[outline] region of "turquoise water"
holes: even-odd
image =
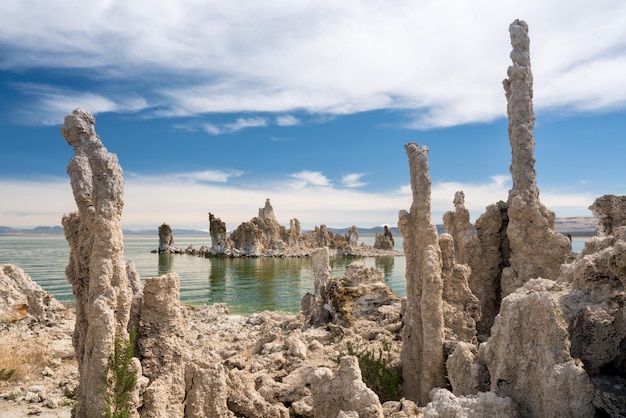
[[[158,247],[158,237],[136,236],[125,236],[125,260],[133,260],[141,278],[158,276],[170,272],[177,272],[181,278],[181,300],[186,303],[198,305],[217,303],[227,303],[231,312],[245,314],[267,310],[296,313],[300,308],[300,301],[307,292],[312,292],[314,280],[310,257],[260,258],[206,258],[183,254],[157,254],[149,252]],[[65,269],[69,256],[68,244],[63,236],[0,236],[0,264],[9,263],[19,265],[31,278],[65,304],[74,304],[74,298],[65,276]],[[362,261],[365,265],[378,267],[385,272],[385,280],[399,296],[406,295],[404,276],[405,266],[404,257],[368,257],[359,259],[335,258],[330,260],[332,276],[342,276],[347,265],[355,260]],[[196,248],[210,243],[210,238],[199,236],[175,237],[177,247],[185,248],[192,243]]]
[[[154,254],[149,252],[158,247],[158,237],[125,236],[125,260],[133,260],[142,278],[158,276],[170,272],[177,272],[181,278],[181,300],[186,303],[197,305],[217,303],[227,303],[231,312],[245,314],[267,310],[296,313],[300,308],[300,302],[305,293],[313,291],[313,275],[310,258],[207,258],[178,254]],[[74,298],[65,276],[65,269],[69,256],[69,248],[63,236],[0,236],[0,264],[9,263],[19,265],[35,281],[64,304],[73,304]],[[385,273],[385,282],[400,296],[406,296],[405,276],[405,257],[330,258],[332,277],[342,276],[347,265],[356,260],[361,261],[367,266],[377,267]],[[176,247],[185,248],[191,243],[197,248],[210,243],[210,238],[201,236],[176,237]],[[585,239],[574,237],[573,250],[578,252],[583,248]],[[402,249],[402,239],[396,237],[396,247]],[[362,242],[372,245],[373,238],[363,238]]]

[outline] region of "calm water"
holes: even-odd
[[[176,254],[153,254],[149,252],[158,247],[158,237],[126,236],[125,241],[125,260],[133,260],[142,278],[157,276],[169,272],[177,272],[181,278],[181,301],[198,305],[220,302],[227,303],[231,312],[244,314],[266,310],[296,312],[300,309],[300,300],[308,292],[312,292],[314,280],[310,258],[207,258]],[[63,236],[0,236],[0,264],[9,263],[19,265],[35,281],[64,304],[73,304],[74,298],[64,272],[69,256],[69,248]],[[367,266],[374,266],[385,272],[385,281],[400,296],[406,296],[405,277],[405,257],[369,257],[357,259]],[[211,242],[207,236],[176,237],[176,247],[185,248],[192,243],[197,248]],[[342,276],[347,265],[355,259],[331,258],[332,277]],[[573,251],[581,251],[586,238],[573,238]],[[362,238],[362,242],[371,245],[374,238]],[[396,248],[402,249],[401,238],[396,238]]]
[[[301,298],[308,292],[312,292],[314,280],[310,258],[208,258],[179,254],[154,254],[149,252],[158,247],[158,237],[136,236],[125,236],[125,260],[133,260],[139,273],[142,278],[157,276],[170,272],[177,272],[181,278],[181,301],[198,305],[220,302],[227,303],[231,312],[244,314],[266,310],[289,312],[299,312]],[[9,263],[18,265],[35,281],[64,304],[73,304],[74,298],[65,276],[65,269],[69,256],[69,248],[64,236],[0,236],[0,264]],[[405,266],[404,257],[358,258],[367,266],[375,266],[385,272],[385,280],[399,296],[406,295],[404,276]],[[175,245],[184,249],[191,243],[197,248],[210,242],[210,238],[200,236],[176,237]],[[331,258],[332,276],[342,276],[347,265],[358,259]],[[371,244],[373,239],[363,238],[363,242]]]

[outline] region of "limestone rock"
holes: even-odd
[[[180,279],[176,273],[169,273],[162,276],[149,278],[145,281],[143,302],[140,325],[138,332],[138,345],[144,375],[149,379],[149,383],[144,394],[144,406],[141,412],[141,417],[167,417],[184,415],[185,386],[185,354],[187,350],[184,339],[186,331],[186,323],[182,315],[179,296],[180,288]]]
[[[392,233],[385,224],[383,234],[376,233],[375,239],[374,248],[386,250],[393,250],[395,245]]]
[[[472,292],[479,298],[481,305],[481,318],[477,324],[478,339],[482,342],[490,335],[492,324],[499,311],[502,297],[501,282],[502,271],[509,266],[510,251],[507,233],[508,221],[508,205],[504,201],[500,201],[487,207],[485,212],[477,220],[475,226],[481,248],[474,259],[468,262],[472,270],[469,282]]]
[[[555,232],[555,215],[539,202],[539,191],[536,181],[534,150],[535,142],[533,135],[534,117],[532,100],[533,94],[533,77],[530,65],[528,27],[525,22],[516,20],[509,27],[513,49],[511,53],[512,64],[508,69],[508,77],[503,83],[507,100],[507,112],[509,120],[509,138],[512,150],[512,160],[510,168],[513,184],[508,200],[508,221],[507,233],[510,249],[510,266],[503,270],[501,284],[503,298],[530,279],[540,277],[553,280],[557,279],[560,266],[565,260],[571,248],[571,244],[566,237]]]
[[[447,390],[438,387],[431,392],[432,400],[424,410],[424,418],[446,418],[469,417],[490,417],[515,418],[519,416],[514,402],[509,398],[499,396],[492,392],[483,392],[473,396],[457,397]]]
[[[158,252],[174,252],[175,248],[173,247],[174,243],[173,233],[171,227],[164,223],[158,228],[159,241],[159,245]]]
[[[383,410],[377,395],[363,383],[361,374],[356,357],[346,356],[341,358],[339,368],[335,374],[329,368],[319,368],[314,371],[311,387],[313,393],[315,417],[336,417],[342,411],[354,411],[362,418],[383,418]]]
[[[592,404],[594,391],[591,382],[580,361],[571,357],[568,330],[568,325],[560,308],[560,300],[568,294],[568,289],[550,280],[540,279],[531,279],[524,286],[503,299],[500,314],[496,318],[490,339],[480,347],[479,356],[489,369],[492,391],[499,395],[512,398],[519,406],[519,411],[522,416],[558,417],[567,416],[594,416],[594,408]]]
[[[353,224],[349,229],[347,237],[348,241],[348,245],[353,246],[354,246],[358,245],[359,241],[359,236],[357,227]]]
[[[460,341],[456,345],[454,350],[447,360],[446,365],[448,376],[453,392],[455,396],[461,396],[474,395],[480,392],[487,392],[489,389],[489,373],[485,365],[481,364],[477,359],[477,349],[475,345],[466,342]]]
[[[626,226],[626,196],[605,195],[596,199],[592,205],[589,208],[596,218],[596,234],[600,236],[613,235],[613,229],[622,226]]]
[[[354,262],[347,266],[345,276],[338,278],[330,278],[328,248],[324,247],[313,251],[312,256],[313,268],[315,276],[315,294],[306,294],[302,300],[302,311],[308,322],[314,325],[321,325],[331,321],[346,327],[354,324],[357,319],[367,318],[371,319],[384,315],[378,309],[384,306],[400,305],[400,300],[390,288],[383,282],[384,274],[379,269],[371,267],[367,269],[362,262]]]
[[[450,234],[444,233],[439,238],[439,245],[441,252],[443,289],[442,294],[445,339],[451,341],[463,341],[476,344],[476,323],[481,317],[480,303],[477,297],[471,292],[468,282],[471,271],[466,264],[457,264],[455,259],[454,240]]]
[[[185,369],[186,392],[184,416],[187,418],[226,418],[235,416],[228,409],[227,403],[228,393],[228,389],[225,370],[221,364],[210,365],[197,362],[188,362]]]
[[[231,242],[227,235],[226,224],[220,219],[216,217],[211,213],[209,213],[209,228],[211,240],[211,252],[218,255],[225,254],[230,250],[231,246]]]
[[[64,309],[64,306],[53,297],[45,291],[26,274],[20,267],[10,264],[0,264],[0,316],[7,319],[12,318],[18,319],[27,314],[31,315],[39,321],[55,320],[58,312]]]
[[[61,131],[68,144],[74,149],[75,155],[70,161],[67,169],[78,211],[64,216],[62,220],[66,238],[70,247],[70,260],[65,272],[76,299],[76,325],[73,342],[75,348],[80,376],[80,383],[76,395],[76,416],[99,416],[103,410],[103,401],[100,386],[107,373],[109,356],[112,351],[115,337],[126,338],[132,297],[132,291],[126,272],[121,224],[124,182],[122,170],[115,155],[108,152],[95,132],[95,119],[90,113],[79,109],[66,116]]]
[[[424,405],[428,402],[428,393],[435,387],[445,387],[445,371],[443,343],[444,337],[444,325],[442,296],[443,290],[443,282],[441,276],[441,256],[436,227],[431,222],[430,202],[431,186],[428,164],[428,148],[424,146],[420,147],[415,143],[408,143],[405,147],[409,161],[413,198],[410,212],[400,211],[398,225],[403,236],[403,243],[406,261],[407,303],[402,334],[402,351],[403,393],[409,399]]]

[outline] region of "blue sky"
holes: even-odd
[[[269,197],[281,225],[296,217],[306,229],[322,224],[330,227],[396,225],[398,211],[410,207],[409,172],[403,145],[411,141],[430,147],[433,221],[438,224],[457,190],[463,190],[474,221],[490,203],[506,199],[510,185],[510,148],[507,135],[506,104],[501,83],[510,64],[509,24],[518,17],[529,23],[534,87],[536,162],[541,200],[559,216],[589,216],[588,206],[601,194],[625,194],[626,116],[626,3],[620,0],[578,1],[464,1],[436,2],[423,0],[375,1],[143,1],[3,0],[0,4],[0,187],[0,225],[19,227],[60,224],[61,215],[75,209],[65,169],[73,153],[60,134],[63,116],[79,106],[96,115],[96,130],[109,150],[117,154],[126,176],[124,226],[131,229],[154,228],[165,222],[176,228],[207,228],[208,211],[223,219],[230,230],[254,216]]]

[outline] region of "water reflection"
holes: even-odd
[[[157,271],[159,276],[171,272],[172,270],[173,256],[174,258],[175,254],[165,253],[158,253],[158,267]]]
[[[376,257],[375,260],[375,266],[384,272],[385,276],[388,276],[393,272],[395,260],[395,257]]]

